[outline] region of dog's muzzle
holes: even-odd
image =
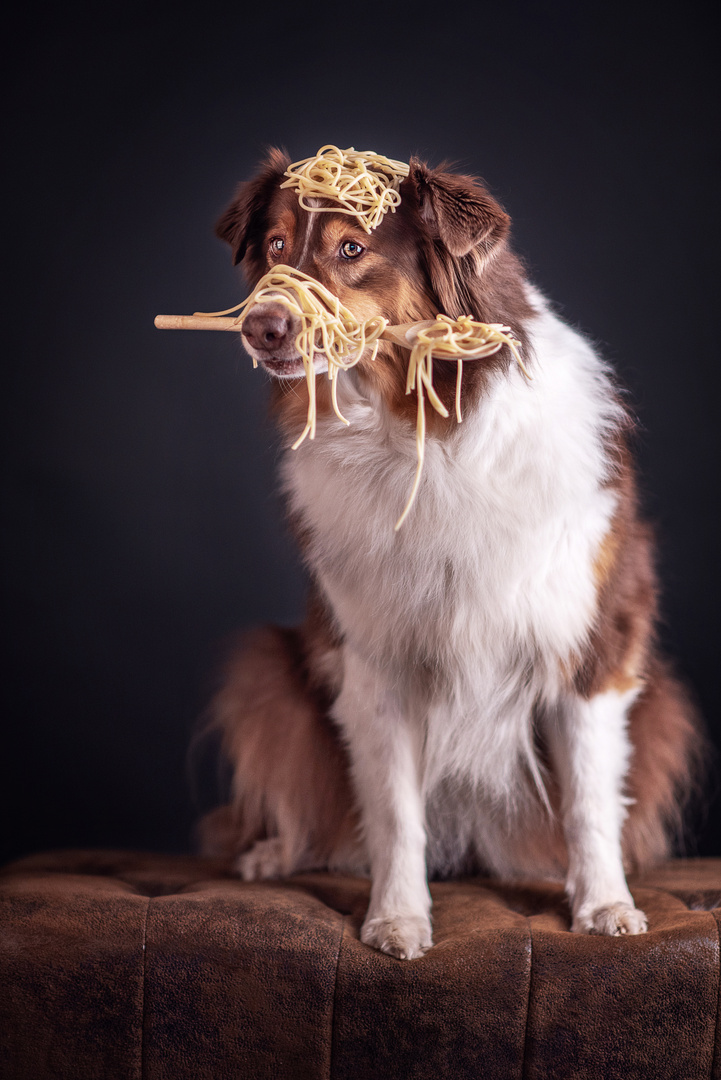
[[[255,303],[245,316],[242,326],[242,338],[247,352],[273,375],[283,378],[295,378],[304,373],[303,363],[296,346],[296,340],[301,329],[300,319],[284,305],[271,302]]]

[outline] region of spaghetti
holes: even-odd
[[[401,527],[413,504],[419,487],[424,463],[426,422],[425,415],[425,394],[434,409],[444,418],[450,414],[433,388],[433,358],[457,360],[455,407],[457,422],[462,423],[461,393],[464,358],[477,359],[497,353],[505,344],[509,347],[525,376],[531,379],[518,351],[519,342],[510,336],[510,328],[500,324],[488,324],[477,322],[466,315],[454,320],[440,313],[431,326],[422,326],[416,331],[410,354],[406,383],[406,395],[415,389],[417,397],[417,415],[416,432],[417,466],[412,489],[405,507],[395,526],[395,532]]]
[[[307,211],[338,212],[354,216],[367,234],[378,226],[388,211],[394,212],[401,201],[399,191],[400,183],[409,173],[409,166],[370,151],[356,152],[353,147],[343,150],[331,144],[322,147],[314,157],[302,160],[290,165],[285,174],[288,178],[279,186],[297,189],[300,206]],[[306,201],[312,198],[329,198],[339,205],[329,207],[312,206]]]
[[[255,303],[279,302],[300,319],[301,325],[295,344],[303,362],[309,398],[306,426],[292,448],[297,449],[307,436],[312,440],[316,432],[315,353],[322,353],[326,357],[333,409],[340,420],[347,426],[349,422],[341,414],[337,401],[337,378],[339,371],[348,369],[358,362],[367,346],[372,346],[371,360],[375,359],[381,335],[389,321],[379,316],[359,322],[332,292],[311,276],[285,265],[280,265],[262,277],[248,298],[234,307],[220,312],[207,313],[195,312],[196,315],[221,316],[240,311],[236,321],[242,326],[242,320]]]
[[[321,352],[326,358],[333,410],[344,425],[349,423],[339,410],[337,399],[337,379],[340,371],[347,370],[359,362],[366,348],[371,347],[370,360],[376,359],[380,338],[386,336],[410,349],[406,383],[406,395],[415,390],[417,398],[416,438],[417,468],[409,497],[395,528],[400,530],[417,496],[424,465],[426,424],[425,399],[443,418],[450,415],[433,387],[433,359],[457,360],[455,404],[456,420],[462,423],[461,394],[464,359],[479,359],[497,353],[504,345],[509,348],[525,376],[531,379],[518,351],[520,342],[511,337],[510,328],[501,324],[485,324],[464,316],[454,320],[443,314],[437,315],[435,322],[393,328],[381,315],[359,322],[332,292],[311,276],[285,265],[279,265],[261,278],[251,295],[235,307],[217,312],[196,312],[195,316],[215,318],[238,312],[235,322],[240,330],[244,319],[254,304],[273,302],[281,303],[300,319],[301,325],[295,344],[303,362],[309,398],[306,425],[291,447],[296,450],[306,438],[314,439],[316,430],[316,388],[314,355]]]

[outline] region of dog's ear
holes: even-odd
[[[477,247],[486,257],[507,236],[511,220],[487,191],[472,177],[452,173],[442,167],[432,170],[417,159],[411,159],[408,181],[414,185],[421,218],[432,236],[438,237],[453,257],[463,257]]]
[[[215,232],[218,237],[230,244],[233,254],[234,265],[238,264],[244,257],[255,232],[262,231],[265,226],[265,212],[272,196],[281,182],[285,171],[291,162],[287,152],[272,147],[257,176],[252,180],[240,184],[233,200],[216,224]]]

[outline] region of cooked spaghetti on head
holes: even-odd
[[[337,212],[354,216],[368,234],[378,226],[388,211],[394,212],[401,201],[399,191],[400,183],[409,173],[409,166],[405,163],[387,158],[372,151],[356,152],[353,147],[343,150],[331,144],[321,148],[315,156],[291,164],[285,174],[288,178],[279,186],[297,189],[300,206],[309,212]],[[310,206],[307,200],[313,198],[326,198],[334,201],[337,205],[329,207]]]

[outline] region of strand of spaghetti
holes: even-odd
[[[463,359],[459,357],[457,361],[457,376],[456,383],[455,406],[457,422],[461,423],[463,418],[461,408],[461,391],[463,368]]]
[[[425,400],[422,390],[419,384],[417,395],[416,447],[417,459],[417,465],[413,485],[406,505],[394,528],[396,532],[401,528],[413,504],[419,487],[424,465],[426,424],[425,419]]]
[[[309,361],[306,354],[302,353],[309,400],[306,424],[300,435],[292,445],[291,449],[297,450],[308,435],[311,440],[315,439],[317,408],[316,410],[316,389],[315,374],[312,362],[312,357]]]
[[[420,484],[424,464],[426,423],[425,418],[425,394],[427,390],[430,403],[443,417],[448,417],[448,411],[438,397],[433,387],[433,359],[432,352],[423,342],[419,345],[415,344],[411,352],[406,389],[406,394],[415,388],[417,400],[416,441],[417,465],[414,480],[410,494],[404,509],[394,528],[395,532],[401,528],[415,500]]]
[[[247,303],[247,299],[231,308],[215,312],[193,312],[194,316],[217,317],[225,316],[237,311]]]

